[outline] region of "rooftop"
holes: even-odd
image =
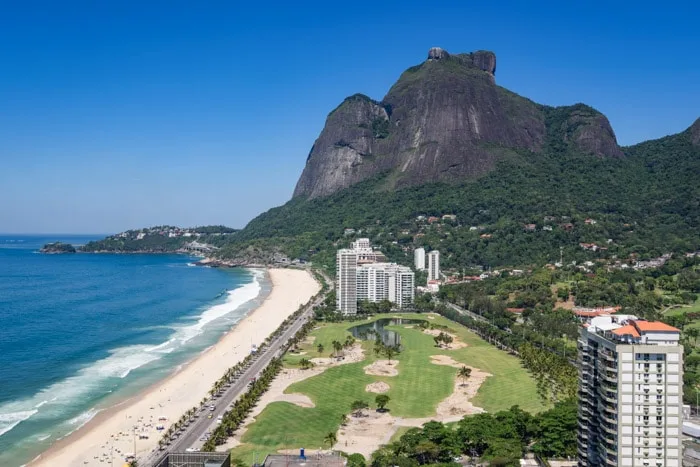
[[[680,330],[663,322],[655,321],[648,321],[640,319],[633,315],[601,315],[591,319],[590,326],[587,327],[587,332],[597,334],[615,343],[626,344],[669,345],[677,345],[680,339]]]

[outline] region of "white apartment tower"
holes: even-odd
[[[579,353],[579,397],[577,447],[580,466],[663,467],[681,467],[682,451],[681,437],[682,427],[683,347],[679,345],[680,331],[664,323],[641,320],[632,315],[618,316],[612,315],[593,318],[587,328],[582,329],[578,343]]]
[[[370,302],[378,302],[384,300],[388,300],[396,304],[400,307],[404,307],[413,303],[415,292],[414,281],[415,283],[414,273],[410,268],[392,263],[370,263],[357,266],[357,300],[360,301],[366,300]]]
[[[337,281],[336,294],[336,307],[339,312],[348,315],[353,315],[357,313],[357,253],[351,249],[342,249],[337,251],[337,264],[336,277]]]
[[[425,253],[425,249],[421,247],[414,250],[414,259],[415,269],[419,271],[424,270],[425,270],[425,259],[426,255]]]
[[[438,250],[433,250],[427,254],[428,258],[428,280],[440,280],[440,256]]]

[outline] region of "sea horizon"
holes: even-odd
[[[36,254],[44,243],[58,241],[77,244],[103,237],[91,234],[0,234],[0,319],[6,324],[0,332],[0,378],[4,383],[0,398],[0,465],[23,466],[53,444],[83,426],[99,412],[126,400],[168,376],[216,342],[252,309],[258,306],[270,291],[270,285],[262,271],[194,267],[194,257],[173,254],[143,255],[106,254],[56,255]]]

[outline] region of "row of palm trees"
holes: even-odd
[[[202,451],[214,451],[216,446],[223,444],[237,431],[243,423],[250,412],[257,403],[262,395],[268,390],[272,382],[282,368],[282,360],[279,358],[274,358],[270,363],[262,372],[260,376],[250,386],[248,390],[240,398],[235,401],[230,410],[226,411],[222,417],[222,421],[217,427],[202,447]],[[289,346],[293,340],[297,342],[304,338],[312,330],[315,325],[314,321],[307,321],[300,329],[290,341]]]
[[[296,311],[283,321],[279,327],[269,335],[266,339],[258,348],[257,352],[247,355],[244,359],[228,369],[222,377],[214,383],[208,394],[210,396],[203,398],[200,402],[199,407],[194,407],[188,410],[179,420],[172,424],[164,433],[158,444],[159,449],[163,449],[181,434],[194,420],[209,401],[217,398],[223,394],[234,382],[238,380],[245,371],[251,365],[258,355],[262,354],[265,348],[286,330],[305,310],[307,306],[325,293],[324,288],[311,298],[307,304],[301,305]],[[288,345],[294,345],[300,341],[299,332],[290,341]],[[301,328],[309,330],[313,327],[313,321],[309,321]]]

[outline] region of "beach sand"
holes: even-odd
[[[170,423],[177,420],[189,409],[198,405],[207,395],[213,384],[232,366],[241,360],[250,352],[251,344],[259,345],[290,315],[320,290],[320,286],[307,271],[288,269],[269,269],[268,273],[272,284],[272,290],[262,305],[250,313],[238,323],[216,344],[162,382],[156,384],[137,396],[117,406],[102,412],[80,429],[58,442],[28,465],[34,467],[57,466],[88,466],[123,465],[126,453],[146,454],[156,447],[161,435],[156,429],[156,425],[161,424],[167,429]],[[138,439],[137,435],[146,435],[148,439]],[[158,420],[165,416],[165,421]]]

